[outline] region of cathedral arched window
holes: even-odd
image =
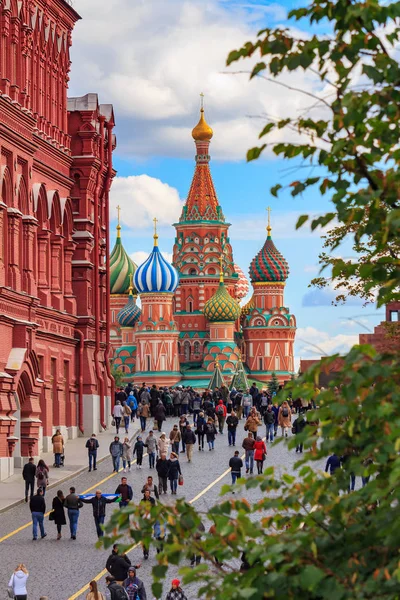
[[[200,343],[199,341],[195,341],[194,344],[194,353],[195,355],[199,355],[200,353]]]
[[[196,269],[192,268],[189,270],[189,274],[192,275],[196,275]]]
[[[187,339],[184,343],[184,357],[185,361],[190,361],[191,353],[191,348],[190,343]]]

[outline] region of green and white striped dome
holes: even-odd
[[[133,276],[137,268],[137,266],[127,254],[123,246],[118,230],[117,238],[113,249],[110,256],[110,293],[114,295],[121,294],[128,294],[130,285],[131,276]],[[133,289],[133,293],[136,295],[137,291]]]

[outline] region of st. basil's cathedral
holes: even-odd
[[[179,384],[201,388],[209,387],[215,367],[219,367],[225,381],[229,384],[239,369],[260,383],[269,381],[273,372],[281,383],[289,379],[294,372],[294,342],[297,320],[284,303],[284,287],[289,274],[288,263],[273,243],[269,216],[266,241],[251,263],[249,271],[253,293],[250,300],[243,306],[239,304],[249,293],[249,284],[241,269],[235,264],[229,232],[230,225],[226,220],[217,196],[209,167],[210,159],[209,149],[213,131],[206,121],[202,106],[199,121],[192,133],[196,148],[195,170],[189,193],[178,222],[174,224],[176,233],[171,266],[160,252],[157,232],[155,227],[153,251],[139,268],[128,255],[122,245],[121,228],[118,220],[116,243],[110,256],[110,270],[111,346],[114,350],[113,365],[124,373],[124,380],[157,385],[172,385]],[[135,303],[140,296],[141,308]]]

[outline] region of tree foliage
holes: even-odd
[[[229,486],[223,487],[221,501],[201,515],[193,505],[180,498],[173,506],[155,505],[148,514],[143,504],[116,511],[109,524],[106,545],[127,533],[133,541],[160,544],[152,540],[152,525],[156,519],[168,525],[168,537],[157,557],[157,564],[153,569],[153,594],[160,599],[162,583],[170,564],[180,565],[184,582],[201,581],[198,598],[217,599],[370,600],[374,599],[397,600],[400,596],[399,529],[400,515],[400,348],[381,354],[368,346],[355,346],[344,359],[342,370],[323,392],[316,389],[319,373],[338,357],[325,358],[302,377],[290,382],[277,398],[282,401],[290,390],[295,398],[313,399],[317,408],[308,414],[308,423],[297,440],[289,439],[289,449],[302,440],[305,451],[298,463],[297,476],[281,475],[269,466],[264,474],[239,481],[243,495],[228,496]],[[362,258],[355,262],[330,262],[333,282],[354,282],[354,292],[366,298],[376,291],[379,305],[399,297],[400,271],[398,245],[400,218],[399,195],[399,135],[400,73],[395,46],[399,37],[400,2],[314,0],[306,7],[290,12],[291,19],[330,25],[332,34],[302,39],[290,29],[263,29],[255,42],[249,42],[229,55],[228,63],[260,53],[261,59],[251,74],[274,81],[281,73],[307,69],[332,89],[332,97],[317,96],[314,100],[326,110],[326,118],[313,119],[311,114],[267,124],[259,137],[264,140],[275,128],[295,128],[307,142],[274,144],[273,153],[291,160],[300,157],[312,166],[322,166],[323,174],[290,183],[293,197],[318,184],[321,195],[329,194],[333,210],[311,222],[312,229],[334,225],[328,245],[329,253],[344,241],[353,240],[355,252]],[[347,458],[332,478],[316,470],[315,463],[334,452]],[[350,474],[371,478],[364,488],[348,494]],[[183,565],[192,554],[203,556],[203,563],[191,570]],[[245,491],[258,487],[263,499],[250,505]],[[248,160],[257,159],[267,146],[268,142],[248,151]],[[242,572],[236,567],[244,550],[250,568]],[[212,532],[197,536],[200,521],[213,525]],[[311,220],[306,214],[299,219],[298,227]],[[271,191],[276,196],[282,186],[278,183]],[[352,85],[355,76],[360,85]]]
[[[270,380],[267,385],[269,391],[271,395],[275,392],[276,394],[279,390],[279,382],[275,372],[272,372]]]

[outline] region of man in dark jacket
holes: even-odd
[[[32,496],[30,500],[30,510],[32,515],[33,533],[33,540],[37,540],[37,527],[39,523],[39,526],[42,539],[47,536],[44,529],[44,515],[46,511],[46,507],[42,488],[38,488],[36,495]]]
[[[34,484],[35,480],[36,468],[33,457],[29,457],[29,462],[25,464],[23,470],[22,475],[25,482],[25,502],[29,501],[28,500],[29,488],[30,490],[30,498],[32,498],[34,491]]]
[[[96,462],[97,456],[97,450],[99,447],[99,443],[98,441],[95,433],[92,433],[92,435],[87,441],[85,446],[88,450],[89,469],[89,473],[92,469],[92,465],[93,466],[93,470],[97,470]]]
[[[120,485],[118,485],[117,489],[116,487],[115,494],[121,495],[120,508],[127,506],[132,499],[133,497],[133,491],[131,486],[127,484],[127,478],[122,476]]]
[[[237,479],[240,478],[241,474],[241,470],[243,466],[243,462],[239,455],[239,451],[235,451],[234,456],[230,459],[229,464],[230,469],[231,467],[231,471],[232,485],[234,485]]]
[[[165,453],[163,453],[157,460],[156,464],[156,468],[159,479],[159,494],[165,493],[166,495],[168,486],[167,485],[168,480],[169,464]]]
[[[115,395],[115,399],[116,403],[118,400],[121,404],[122,406],[123,402],[125,402],[127,398],[127,394],[124,390],[124,386],[120,386],[120,388],[118,392],[117,391]]]
[[[329,471],[332,476],[336,470],[341,467],[341,464],[340,459],[334,452],[328,459],[326,464],[325,471],[325,473]]]
[[[306,421],[303,414],[301,412],[298,417],[294,422],[292,428],[292,432],[296,435],[301,433],[306,425]],[[303,443],[297,442],[296,449],[296,453],[298,452],[302,453],[303,451]]]
[[[119,548],[118,544],[114,544],[111,555],[108,558],[106,564],[106,569],[116,581],[118,584],[122,585],[123,581],[127,578],[128,574],[128,570],[131,566],[131,561],[125,554],[119,553]]]
[[[255,440],[252,433],[250,431],[244,439],[242,445],[245,451],[245,455],[246,473],[253,473],[254,461],[254,448]]]
[[[70,494],[66,496],[64,501],[64,505],[67,509],[70,526],[71,539],[76,540],[76,536],[79,516],[79,511],[83,504],[81,499],[76,495],[75,491],[75,487],[70,487]]]
[[[106,504],[115,502],[118,498],[118,496],[111,498],[107,498],[103,496],[101,490],[96,490],[94,497],[88,498],[80,497],[81,501],[84,503],[92,505],[94,519],[96,527],[97,535],[100,539],[104,534],[102,527],[101,527],[104,523],[106,512]]]
[[[128,571],[128,578],[124,581],[123,586],[128,594],[129,598],[134,598],[139,597],[140,600],[147,600],[146,592],[143,581],[136,576],[136,570],[134,567],[130,567]]]
[[[266,441],[269,442],[267,441],[273,442],[274,440],[274,431],[275,419],[276,417],[271,404],[268,404],[265,412],[264,413],[264,417],[263,419],[266,426]]]
[[[226,422],[228,430],[228,440],[229,446],[235,446],[236,436],[236,432],[238,424],[238,418],[235,413],[232,409],[232,411],[228,416],[226,420]]]
[[[196,442],[196,436],[192,430],[190,424],[186,424],[186,428],[183,432],[182,437],[182,441],[185,446],[188,462],[191,462],[193,449],[193,446]]]

